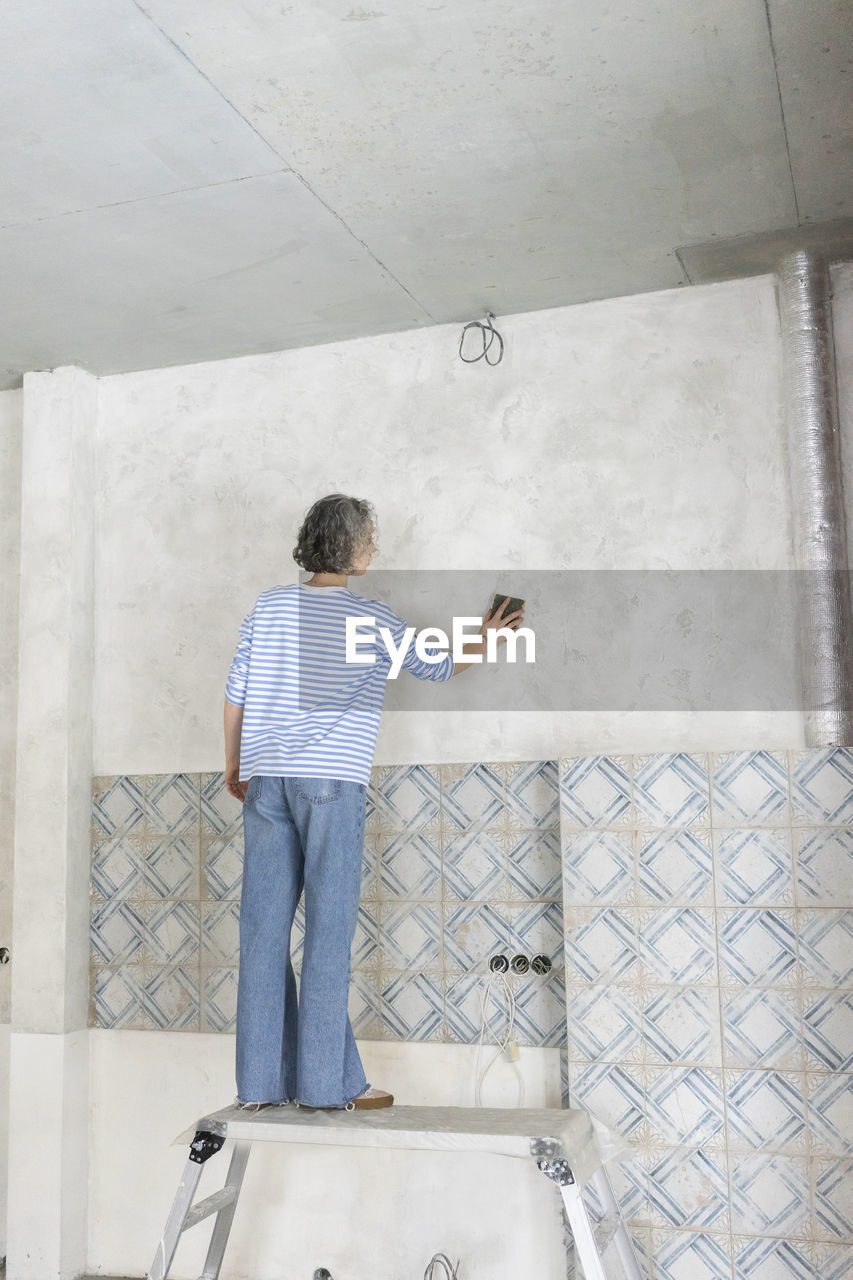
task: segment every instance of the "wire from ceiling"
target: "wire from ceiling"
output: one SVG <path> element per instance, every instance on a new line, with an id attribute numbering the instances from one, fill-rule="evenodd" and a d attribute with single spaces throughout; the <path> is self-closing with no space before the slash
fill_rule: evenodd
<path id="1" fill-rule="evenodd" d="M 493 366 L 499 364 L 503 357 L 504 351 L 504 343 L 502 337 L 492 323 L 496 318 L 494 313 L 488 312 L 484 321 L 473 321 L 466 324 L 463 328 L 459 340 L 459 357 L 466 363 L 474 363 L 484 358 L 486 363 Z M 479 330 L 483 350 L 476 355 L 467 357 L 464 353 L 464 347 L 466 335 L 470 330 Z M 498 349 L 496 358 L 490 359 L 488 354 L 496 339 L 498 343 Z"/>

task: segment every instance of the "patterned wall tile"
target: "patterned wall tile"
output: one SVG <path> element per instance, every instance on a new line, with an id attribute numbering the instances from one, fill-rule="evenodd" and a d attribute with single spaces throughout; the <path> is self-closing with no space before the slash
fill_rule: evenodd
<path id="1" fill-rule="evenodd" d="M 800 824 L 853 826 L 853 751 L 849 748 L 831 748 L 824 750 L 813 750 L 791 753 L 791 792 L 794 823 Z"/>
<path id="2" fill-rule="evenodd" d="M 139 1029 L 147 1024 L 143 1009 L 142 988 L 138 977 L 137 966 L 123 965 L 117 968 L 98 967 L 93 971 L 92 996 L 95 1025 L 126 1029 Z"/>
<path id="3" fill-rule="evenodd" d="M 438 823 L 440 807 L 440 792 L 438 768 L 422 765 L 383 766 L 373 770 L 371 778 L 375 821 L 390 829 L 402 831 L 422 829 Z"/>
<path id="4" fill-rule="evenodd" d="M 444 1001 L 440 977 L 437 972 L 387 971 L 383 969 L 380 991 L 380 1016 L 394 1037 L 403 1040 L 414 1040 L 425 1041 L 439 1039 L 444 1023 Z"/>
<path id="5" fill-rule="evenodd" d="M 655 1280 L 728 1280 L 732 1274 L 731 1266 L 730 1241 L 728 1235 L 694 1231 L 673 1231 L 655 1230 L 652 1234 L 652 1251 Z"/>
<path id="6" fill-rule="evenodd" d="M 415 970 L 439 965 L 441 956 L 441 918 L 438 904 L 423 902 L 390 902 L 383 905 L 377 939 L 383 968 Z"/>
<path id="7" fill-rule="evenodd" d="M 517 987 L 514 1027 L 515 1039 L 521 1044 L 532 1046 L 557 1047 L 564 1042 L 566 1034 L 566 996 L 564 979 L 560 972 L 553 972 L 547 976 L 525 975 Z"/>
<path id="8" fill-rule="evenodd" d="M 199 899 L 199 853 L 198 832 L 194 836 L 185 834 L 180 835 L 152 836 L 146 841 L 140 866 L 141 890 L 146 887 L 150 896 L 165 898 L 176 898 Z"/>
<path id="9" fill-rule="evenodd" d="M 519 827 L 541 829 L 559 826 L 559 781 L 556 761 L 536 761 L 511 765 L 506 772 L 506 805 L 511 818 Z"/>
<path id="10" fill-rule="evenodd" d="M 724 910 L 719 913 L 719 949 L 721 973 L 729 981 L 758 986 L 776 986 L 791 985 L 797 978 L 796 966 L 797 960 L 795 921 L 793 912 L 780 910 L 743 909 L 739 910 Z"/>
<path id="11" fill-rule="evenodd" d="M 713 864 L 710 833 L 701 830 L 683 831 L 668 829 L 654 832 L 637 831 L 634 836 L 637 853 L 637 867 L 639 898 L 640 903 L 660 905 L 679 904 L 713 904 Z"/>
<path id="12" fill-rule="evenodd" d="M 633 800 L 638 826 L 647 828 L 670 827 L 689 827 L 709 824 L 710 793 L 707 756 L 682 753 L 635 756 L 633 770 Z"/>
<path id="13" fill-rule="evenodd" d="M 504 771 L 498 766 L 486 764 L 454 765 L 446 764 L 438 767 L 441 787 L 441 812 L 442 822 L 446 829 L 470 830 L 485 827 L 498 821 L 506 812 L 506 793 Z"/>
<path id="14" fill-rule="evenodd" d="M 131 832 L 143 822 L 145 814 L 145 800 L 141 779 L 128 776 L 110 778 L 94 778 L 93 783 L 93 827 L 96 837 L 111 836 Z"/>
<path id="15" fill-rule="evenodd" d="M 486 903 L 461 905 L 446 901 L 443 910 L 444 915 L 442 937 L 445 968 L 458 971 L 481 970 L 487 966 L 489 957 L 494 954 L 508 954 L 510 950 L 510 924 L 504 910 Z"/>
<path id="16" fill-rule="evenodd" d="M 439 839 L 423 834 L 409 835 L 405 833 L 398 833 L 382 841 L 378 853 L 378 891 L 381 898 L 390 900 L 399 899 L 436 899 L 440 897 L 442 865 Z"/>
<path id="17" fill-rule="evenodd" d="M 378 972 L 354 971 L 351 978 L 348 1002 L 348 1011 L 354 1034 L 367 1039 L 387 1038 L 387 1031 L 381 1021 L 380 976 Z"/>
<path id="18" fill-rule="evenodd" d="M 201 913 L 201 965 L 237 966 L 239 962 L 239 903 L 227 900 L 202 904 Z"/>
<path id="19" fill-rule="evenodd" d="M 807 1158 L 777 1154 L 753 1154 L 743 1155 L 734 1153 L 730 1156 L 732 1227 L 736 1233 L 795 1238 L 808 1238 L 811 1228 L 811 1205 Z"/>
<path id="20" fill-rule="evenodd" d="M 813 1250 L 816 1276 L 816 1280 L 849 1280 L 853 1272 L 853 1245 L 841 1244 L 817 1244 Z"/>
<path id="21" fill-rule="evenodd" d="M 656 983 L 674 983 L 699 984 L 717 981 L 716 943 L 713 912 L 699 908 L 665 908 L 657 910 L 644 910 L 639 913 L 638 928 L 640 958 L 650 980 Z"/>
<path id="22" fill-rule="evenodd" d="M 646 1072 L 646 1119 L 654 1141 L 669 1146 L 703 1144 L 706 1149 L 715 1149 L 723 1145 L 725 1116 L 721 1073 L 697 1067 L 672 1066 L 668 1067 L 649 1067 Z"/>
<path id="23" fill-rule="evenodd" d="M 199 774 L 200 799 L 199 808 L 202 830 L 210 834 L 222 837 L 242 830 L 242 806 L 227 792 L 223 772 Z"/>
<path id="24" fill-rule="evenodd" d="M 172 775 L 154 775 L 146 778 L 144 789 L 146 817 L 151 831 L 160 834 L 175 835 L 197 833 L 200 816 L 199 775 L 176 774 Z"/>
<path id="25" fill-rule="evenodd" d="M 853 907 L 853 828 L 806 828 L 794 829 L 797 903 L 802 907 Z"/>
<path id="26" fill-rule="evenodd" d="M 143 1010 L 156 1028 L 189 1031 L 200 1030 L 200 999 L 198 970 L 176 965 L 166 965 L 154 968 L 145 975 L 142 990 Z"/>
<path id="27" fill-rule="evenodd" d="M 807 1245 L 771 1237 L 745 1238 L 738 1237 L 736 1241 L 735 1268 L 735 1280 L 825 1280 L 825 1273 L 817 1270 L 811 1256 L 812 1252 Z"/>
<path id="28" fill-rule="evenodd" d="M 635 972 L 639 963 L 639 945 L 636 911 L 630 908 L 576 908 L 566 907 L 565 912 L 565 959 L 567 979 L 573 979 L 594 983 L 628 981 Z"/>
<path id="29" fill-rule="evenodd" d="M 569 1090 L 571 1105 L 586 1110 L 617 1130 L 622 1136 L 628 1138 L 644 1124 L 645 1102 L 643 1078 L 639 1068 L 631 1064 L 575 1063 L 569 1060 Z"/>
<path id="30" fill-rule="evenodd" d="M 794 902 L 791 838 L 791 828 L 753 828 L 714 832 L 717 900 L 720 904 L 739 904 L 759 906 L 789 906 Z"/>
<path id="31" fill-rule="evenodd" d="M 623 757 L 594 756 L 561 761 L 560 792 L 560 823 L 564 831 L 590 828 L 617 828 L 631 825 L 634 820 L 634 813 L 631 801 L 630 761 Z"/>
<path id="32" fill-rule="evenodd" d="M 853 987 L 853 910 L 833 910 L 822 908 L 798 911 L 798 931 L 799 953 L 806 981 L 820 986 Z"/>
<path id="33" fill-rule="evenodd" d="M 563 897 L 567 905 L 633 904 L 636 900 L 635 858 L 631 831 L 626 830 L 570 833 L 566 837 L 563 856 L 564 862 Z"/>
<path id="34" fill-rule="evenodd" d="M 727 1067 L 771 1067 L 790 1070 L 804 1067 L 803 1031 L 799 992 L 795 990 L 756 988 L 724 989 L 721 993 L 722 1007 L 724 1056 Z"/>
<path id="35" fill-rule="evenodd" d="M 445 898 L 482 902 L 504 898 L 506 890 L 507 855 L 503 845 L 490 831 L 476 830 L 458 833 L 447 838 L 443 851 L 443 885 Z"/>
<path id="36" fill-rule="evenodd" d="M 115 836 L 105 837 L 94 845 L 92 857 L 91 883 L 93 889 L 105 899 L 133 898 L 139 896 L 142 882 L 142 866 L 145 856 L 145 841 L 143 837 L 126 834 L 120 834 Z"/>
<path id="37" fill-rule="evenodd" d="M 807 1065 L 811 1068 L 853 1071 L 853 991 L 830 991 L 804 992 L 803 1015 L 804 1042 L 807 1055 Z"/>
<path id="38" fill-rule="evenodd" d="M 145 903 L 140 906 L 139 913 L 143 920 L 144 928 L 140 957 L 143 962 L 175 965 L 198 964 L 200 939 L 199 903 L 166 900 L 158 903 Z"/>
<path id="39" fill-rule="evenodd" d="M 141 913 L 141 905 L 138 901 L 128 901 L 120 899 L 112 899 L 94 909 L 90 929 L 90 944 L 93 960 L 100 965 L 120 965 L 139 958 L 145 935 L 145 926 Z"/>
<path id="40" fill-rule="evenodd" d="M 243 838 L 241 829 L 231 834 L 215 835 L 203 832 L 200 843 L 202 868 L 201 886 L 202 896 L 207 898 L 240 900 L 243 860 Z"/>
<path id="41" fill-rule="evenodd" d="M 804 1075 L 763 1070 L 730 1072 L 726 1073 L 725 1088 L 729 1149 L 733 1151 L 776 1151 L 795 1155 L 804 1151 L 807 1143 L 806 1082 Z"/>
<path id="42" fill-rule="evenodd" d="M 644 987 L 641 1014 L 641 1030 L 644 1061 L 657 1064 L 675 1063 L 717 1067 L 722 1066 L 721 1053 L 719 998 L 716 988 L 676 986 Z"/>
<path id="43" fill-rule="evenodd" d="M 853 1151 L 853 1075 L 845 1073 L 814 1073 L 807 1076 L 808 1097 L 807 1102 L 808 1126 L 812 1150 L 820 1154 L 846 1155 Z"/>
<path id="44" fill-rule="evenodd" d="M 236 1011 L 238 971 L 236 966 L 210 966 L 202 965 L 200 977 L 201 1004 L 200 1011 L 200 1031 L 233 1033 L 236 1025 Z"/>
<path id="45" fill-rule="evenodd" d="M 530 959 L 542 953 L 550 959 L 555 969 L 562 969 L 564 964 L 564 937 L 562 904 L 555 902 L 541 903 L 537 902 L 524 906 L 508 905 L 502 914 L 506 916 L 510 929 L 509 945 L 514 954 L 522 954 Z"/>
<path id="46" fill-rule="evenodd" d="M 842 1239 L 853 1243 L 853 1159 L 817 1159 L 813 1165 L 815 1220 L 815 1234 L 819 1239 Z"/>
<path id="47" fill-rule="evenodd" d="M 744 751 L 712 756 L 712 822 L 715 827 L 784 826 L 790 822 L 789 788 L 786 761 L 784 754 L 765 751 Z"/>
<path id="48" fill-rule="evenodd" d="M 653 1224 L 660 1227 L 700 1227 L 727 1230 L 729 1223 L 726 1156 L 722 1153 L 688 1147 L 675 1147 L 663 1151 L 652 1160 L 649 1170 L 649 1196 Z"/>
<path id="49" fill-rule="evenodd" d="M 608 983 L 591 985 L 571 984 L 567 991 L 567 1012 L 570 1047 L 569 1051 L 573 1062 L 629 1062 L 638 1060 L 641 1042 L 642 1012 L 636 992 L 632 987 Z"/>
<path id="50" fill-rule="evenodd" d="M 508 891 L 511 899 L 525 901 L 533 899 L 561 900 L 562 866 L 558 829 L 530 831 L 511 836 L 507 853 Z"/>

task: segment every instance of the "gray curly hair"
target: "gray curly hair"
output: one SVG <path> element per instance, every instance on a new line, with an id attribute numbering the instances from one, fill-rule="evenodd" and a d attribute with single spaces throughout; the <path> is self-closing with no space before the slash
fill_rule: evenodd
<path id="1" fill-rule="evenodd" d="M 347 574 L 352 571 L 354 559 L 359 550 L 369 542 L 375 522 L 375 511 L 368 501 L 337 493 L 322 498 L 313 504 L 305 516 L 297 537 L 297 543 L 293 551 L 293 558 L 300 567 L 312 573 L 326 573 Z"/>

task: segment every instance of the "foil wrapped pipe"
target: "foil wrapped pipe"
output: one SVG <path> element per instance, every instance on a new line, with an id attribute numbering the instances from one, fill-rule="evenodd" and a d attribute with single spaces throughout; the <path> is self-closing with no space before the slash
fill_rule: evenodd
<path id="1" fill-rule="evenodd" d="M 853 745 L 853 623 L 843 495 L 829 268 L 827 262 L 814 253 L 797 250 L 780 263 L 778 286 L 784 368 L 785 409 L 794 515 L 794 546 L 799 585 L 800 651 L 807 746 Z"/>

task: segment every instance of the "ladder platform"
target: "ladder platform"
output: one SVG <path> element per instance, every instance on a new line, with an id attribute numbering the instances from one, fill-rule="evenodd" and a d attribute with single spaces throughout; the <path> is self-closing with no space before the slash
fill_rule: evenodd
<path id="1" fill-rule="evenodd" d="M 537 1154 L 547 1157 L 560 1155 L 569 1161 L 576 1182 L 582 1186 L 601 1165 L 600 1151 L 589 1115 L 581 1110 L 394 1106 L 385 1108 L 323 1111 L 287 1104 L 251 1113 L 232 1105 L 203 1117 L 174 1141 L 176 1145 L 191 1141 L 195 1132 L 211 1132 L 239 1142 L 264 1141 L 422 1150 L 479 1151 L 530 1160 L 532 1142 L 538 1141 Z"/>

